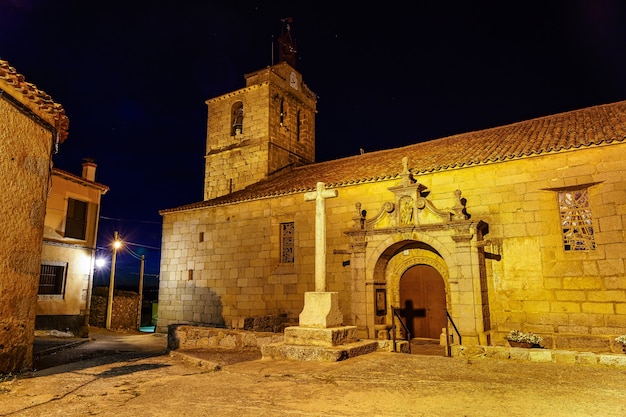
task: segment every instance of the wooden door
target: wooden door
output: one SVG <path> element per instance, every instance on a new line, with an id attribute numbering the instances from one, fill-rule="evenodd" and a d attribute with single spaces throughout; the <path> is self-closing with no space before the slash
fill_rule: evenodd
<path id="1" fill-rule="evenodd" d="M 446 304 L 444 283 L 442 277 L 436 269 L 427 265 L 415 265 L 406 271 L 400 279 L 400 299 L 403 319 L 413 338 L 426 338 L 439 339 L 442 329 L 446 324 L 446 317 L 444 308 Z"/>

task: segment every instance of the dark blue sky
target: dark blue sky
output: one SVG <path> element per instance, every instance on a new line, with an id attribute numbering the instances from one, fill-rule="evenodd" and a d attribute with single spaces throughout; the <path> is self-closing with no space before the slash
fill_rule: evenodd
<path id="1" fill-rule="evenodd" d="M 138 244 L 130 248 L 147 256 L 146 274 L 157 274 L 161 233 L 159 210 L 199 201 L 203 198 L 206 100 L 244 86 L 244 74 L 272 65 L 272 40 L 280 34 L 281 18 L 290 17 L 298 51 L 297 69 L 303 74 L 304 82 L 318 95 L 317 134 L 317 161 L 321 161 L 358 154 L 359 150 L 374 151 L 571 110 L 626 99 L 626 2 L 620 0 L 493 2 L 417 1 L 409 8 L 381 2 L 366 7 L 363 2 L 335 2 L 332 7 L 322 2 L 280 1 L 269 2 L 151 1 L 0 0 L 0 58 L 8 61 L 20 73 L 64 107 L 70 120 L 69 137 L 53 160 L 57 167 L 80 175 L 82 158 L 94 158 L 98 164 L 97 180 L 111 188 L 103 199 L 99 246 L 104 248 L 116 229 L 125 240 Z M 118 260 L 119 275 L 138 276 L 139 262 L 123 253 Z"/>

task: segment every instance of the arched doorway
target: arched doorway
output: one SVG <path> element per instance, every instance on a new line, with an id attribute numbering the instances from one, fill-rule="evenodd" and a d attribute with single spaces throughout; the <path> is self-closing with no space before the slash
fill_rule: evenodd
<path id="1" fill-rule="evenodd" d="M 446 325 L 446 316 L 444 308 L 446 304 L 445 286 L 442 276 L 436 269 L 429 265 L 420 264 L 411 267 L 405 271 L 400 279 L 399 288 L 402 317 L 413 338 L 424 338 L 439 339 L 442 330 Z"/>

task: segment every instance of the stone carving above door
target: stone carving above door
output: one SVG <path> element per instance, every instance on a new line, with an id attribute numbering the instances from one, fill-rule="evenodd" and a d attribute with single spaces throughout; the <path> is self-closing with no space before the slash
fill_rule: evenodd
<path id="1" fill-rule="evenodd" d="M 356 215 L 353 219 L 355 223 L 353 228 L 366 230 L 410 227 L 441 224 L 447 224 L 460 221 L 468 220 L 470 217 L 466 210 L 465 200 L 460 190 L 454 192 L 454 204 L 451 208 L 441 209 L 437 208 L 427 197 L 430 193 L 424 185 L 416 181 L 408 167 L 408 158 L 404 157 L 402 161 L 403 167 L 400 184 L 388 189 L 395 194 L 395 202 L 385 202 L 376 215 L 367 219 L 367 211 L 363 210 L 360 203 L 356 203 Z"/>

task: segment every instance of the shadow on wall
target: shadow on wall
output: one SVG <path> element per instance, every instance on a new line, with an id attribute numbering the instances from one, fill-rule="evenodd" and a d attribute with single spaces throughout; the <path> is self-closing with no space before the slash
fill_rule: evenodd
<path id="1" fill-rule="evenodd" d="M 193 326 L 220 328 L 228 328 L 231 324 L 226 322 L 223 316 L 223 307 L 220 295 L 206 287 L 197 287 L 193 285 L 189 285 L 182 289 L 182 293 L 177 293 L 175 297 L 166 297 L 153 304 L 158 308 L 153 313 L 153 322 L 156 326 L 156 332 L 165 332 L 170 327 L 177 324 L 183 324 Z M 168 306 L 175 302 L 179 305 L 182 303 L 182 313 L 178 312 L 168 311 Z"/>
<path id="2" fill-rule="evenodd" d="M 227 327 L 226 323 L 222 314 L 223 312 L 223 307 L 220 296 L 213 291 L 207 288 L 189 288 L 194 293 L 190 295 L 195 299 L 200 299 L 203 303 L 200 305 L 192 304 L 192 309 L 198 309 L 198 311 L 193 310 L 193 317 L 200 317 L 199 323 L 195 320 L 188 320 L 189 324 L 200 324 L 215 327 Z M 200 289 L 206 291 L 206 294 L 200 293 Z"/>

